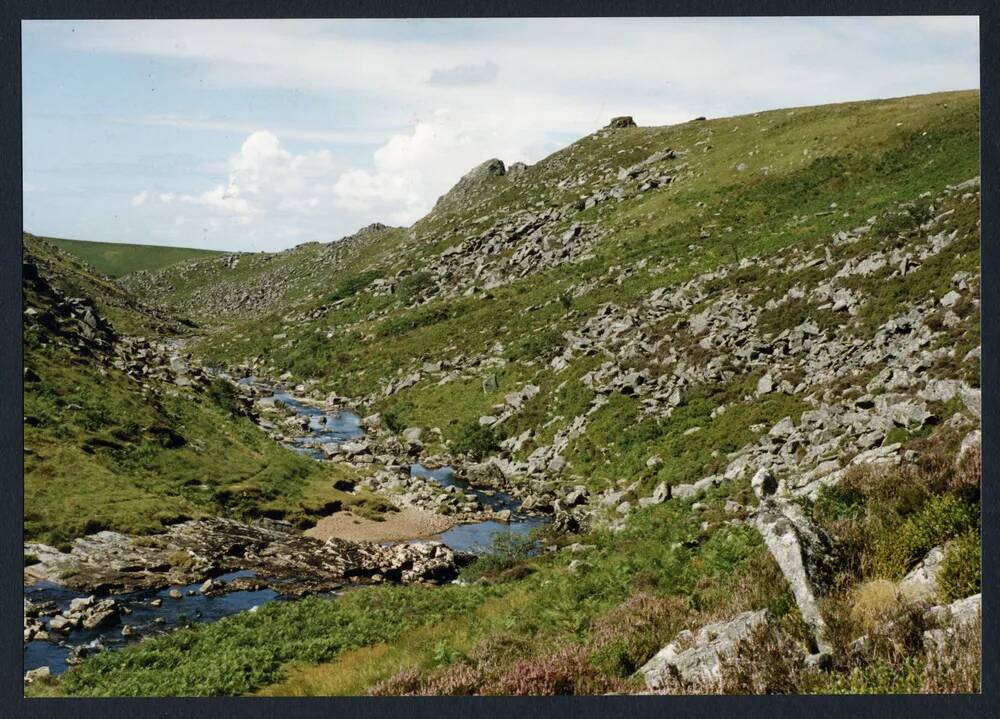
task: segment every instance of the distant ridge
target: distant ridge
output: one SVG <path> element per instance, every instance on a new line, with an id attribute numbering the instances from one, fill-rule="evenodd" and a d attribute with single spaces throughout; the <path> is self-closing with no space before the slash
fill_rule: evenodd
<path id="1" fill-rule="evenodd" d="M 46 238 L 58 247 L 84 260 L 98 270 L 112 277 L 119 277 L 139 270 L 154 271 L 184 260 L 207 258 L 226 254 L 220 251 L 150 245 L 100 242 L 55 238 Z"/>

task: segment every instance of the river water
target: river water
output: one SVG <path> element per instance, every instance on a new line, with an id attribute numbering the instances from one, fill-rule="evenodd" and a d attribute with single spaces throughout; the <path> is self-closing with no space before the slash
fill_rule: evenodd
<path id="1" fill-rule="evenodd" d="M 64 636 L 52 631 L 50 640 L 36 640 L 24 645 L 24 671 L 47 665 L 53 674 L 60 674 L 70 667 L 66 662 L 73 646 L 90 645 L 97 649 L 115 649 L 146 636 L 157 635 L 197 623 L 215 621 L 229 615 L 249 610 L 271 601 L 289 601 L 270 589 L 239 591 L 208 597 L 198 592 L 199 584 L 115 595 L 121 611 L 121 624 L 90 630 L 80 628 Z M 456 551 L 478 553 L 489 549 L 498 534 L 527 535 L 531 530 L 544 524 L 545 519 L 520 512 L 518 500 L 503 492 L 477 489 L 458 479 L 451 467 L 429 468 L 414 463 L 410 468 L 411 476 L 422 476 L 446 486 L 456 486 L 468 493 L 474 494 L 483 506 L 496 510 L 510 509 L 512 513 L 510 523 L 489 520 L 456 525 L 435 538 Z M 274 391 L 272 397 L 298 414 L 309 418 L 308 429 L 304 435 L 294 438 L 287 446 L 324 462 L 326 457 L 319 446 L 326 443 L 338 443 L 365 436 L 358 415 L 346 410 L 330 412 L 305 403 L 284 391 Z M 60 611 L 67 610 L 72 599 L 88 596 L 48 582 L 38 582 L 24 589 L 25 598 L 35 603 L 54 602 Z M 228 581 L 243 576 L 252 576 L 253 572 L 243 571 L 223 575 L 217 579 Z M 126 639 L 121 633 L 124 624 L 130 625 L 136 633 Z M 168 593 L 175 588 L 184 596 L 175 600 Z M 253 378 L 247 378 L 243 383 L 254 382 Z M 159 607 L 151 604 L 159 599 Z"/>

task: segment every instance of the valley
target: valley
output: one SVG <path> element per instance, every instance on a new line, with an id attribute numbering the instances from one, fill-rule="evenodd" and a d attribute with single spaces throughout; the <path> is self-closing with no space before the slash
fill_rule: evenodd
<path id="1" fill-rule="evenodd" d="M 743 693 L 853 693 L 978 691 L 981 481 L 979 92 L 966 91 L 783 110 L 651 128 L 622 117 L 531 166 L 491 159 L 473 169 L 410 228 L 373 224 L 344 239 L 276 252 L 184 255 L 131 245 L 127 257 L 24 235 L 25 644 L 28 696 L 193 695 Z"/>

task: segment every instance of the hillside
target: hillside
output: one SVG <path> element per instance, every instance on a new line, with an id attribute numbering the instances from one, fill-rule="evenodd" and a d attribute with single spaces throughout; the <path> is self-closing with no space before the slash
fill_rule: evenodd
<path id="1" fill-rule="evenodd" d="M 357 501 L 332 488 L 331 482 L 340 476 L 336 468 L 317 465 L 278 446 L 255 427 L 251 407 L 229 384 L 206 373 L 183 347 L 183 334 L 191 328 L 149 308 L 113 281 L 45 240 L 24 235 L 25 538 L 65 547 L 73 538 L 103 530 L 146 534 L 186 518 L 217 515 L 242 516 L 282 510 L 292 519 L 306 518 L 334 500 Z"/>
<path id="2" fill-rule="evenodd" d="M 154 271 L 184 260 L 210 258 L 224 253 L 209 250 L 123 243 L 108 243 L 56 238 L 47 238 L 51 243 L 83 260 L 106 275 L 117 278 L 136 271 Z"/>
<path id="3" fill-rule="evenodd" d="M 89 660 L 65 676 L 57 691 L 73 694 L 542 694 L 635 692 L 840 693 L 978 691 L 980 556 L 980 212 L 978 91 L 780 110 L 659 128 L 613 123 L 529 167 L 489 160 L 473 170 L 410 229 L 373 226 L 340 243 L 304 245 L 281 253 L 195 259 L 122 278 L 113 290 L 162 317 L 191 317 L 184 348 L 199 363 L 282 383 L 301 397 L 364 415 L 365 438 L 321 464 L 398 507 L 458 511 L 406 472 L 410 462 L 450 466 L 474 487 L 504 491 L 550 522 L 531 542 L 509 537 L 462 571 L 458 585 L 367 588 L 344 597 L 275 604 Z M 301 485 L 285 482 L 268 495 L 279 502 Z"/>

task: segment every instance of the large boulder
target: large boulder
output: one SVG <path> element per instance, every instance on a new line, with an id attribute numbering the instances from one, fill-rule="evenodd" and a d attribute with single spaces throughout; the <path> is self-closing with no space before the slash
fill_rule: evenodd
<path id="1" fill-rule="evenodd" d="M 769 496 L 765 494 L 766 484 L 762 482 L 755 487 L 761 500 L 753 522 L 788 583 L 803 619 L 812 630 L 817 652 L 821 655 L 831 655 L 832 647 L 827 639 L 825 621 L 820 611 L 817 596 L 821 594 L 828 581 L 828 568 L 826 563 L 832 553 L 832 544 L 829 538 L 809 520 L 799 505 L 780 496 Z"/>
<path id="2" fill-rule="evenodd" d="M 925 557 L 900 583 L 900 590 L 906 598 L 913 600 L 931 600 L 936 596 L 938 589 L 938 576 L 941 570 L 946 550 L 942 546 L 932 548 Z"/>
<path id="3" fill-rule="evenodd" d="M 728 620 L 705 625 L 696 631 L 684 630 L 639 669 L 648 689 L 660 689 L 679 681 L 684 684 L 702 685 L 717 682 L 722 678 L 722 664 L 725 659 L 735 653 L 742 641 L 749 640 L 760 627 L 773 632 L 780 631 L 774 617 L 766 610 L 743 612 Z"/>
<path id="4" fill-rule="evenodd" d="M 408 427 L 402 431 L 402 437 L 405 442 L 412 445 L 421 443 L 423 433 L 423 429 L 420 427 Z"/>
<path id="5" fill-rule="evenodd" d="M 924 632 L 923 641 L 925 649 L 929 651 L 945 647 L 954 638 L 956 630 L 964 626 L 969 626 L 981 617 L 981 593 L 954 601 L 950 604 L 933 607 L 925 613 L 924 619 L 926 623 L 934 627 Z"/>

